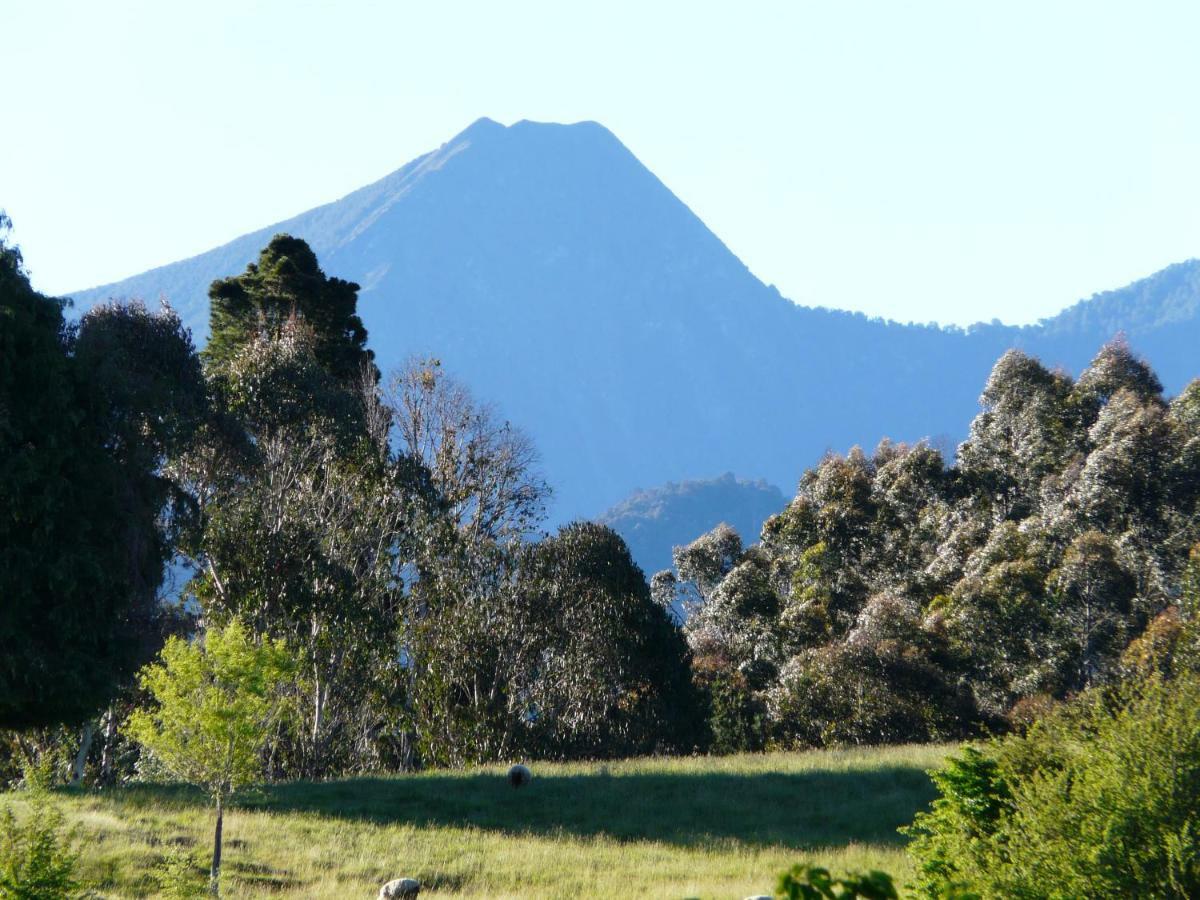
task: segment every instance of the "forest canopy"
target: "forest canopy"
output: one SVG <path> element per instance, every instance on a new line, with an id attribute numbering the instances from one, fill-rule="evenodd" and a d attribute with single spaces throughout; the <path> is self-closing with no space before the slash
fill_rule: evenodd
<path id="1" fill-rule="evenodd" d="M 831 454 L 802 477 L 795 498 L 763 527 L 761 543 L 748 547 L 724 526 L 675 551 L 675 569 L 655 575 L 656 594 L 689 606 L 686 630 L 698 679 L 712 699 L 712 730 L 722 747 L 818 745 L 943 739 L 1022 724 L 1048 704 L 1118 676 L 1123 652 L 1152 626 L 1175 614 L 1189 550 L 1200 537 L 1196 506 L 1200 481 L 1200 381 L 1168 401 L 1154 372 L 1119 339 L 1102 348 L 1078 380 L 1011 349 L 997 362 L 980 398 L 981 409 L 952 462 L 928 443 L 896 444 L 884 439 L 872 453 Z"/>
<path id="2" fill-rule="evenodd" d="M 15 248 L 5 248 L 3 339 L 22 353 L 4 353 L 0 426 L 11 506 L 4 585 L 13 651 L 5 654 L 5 726 L 84 724 L 74 772 L 138 764 L 120 724 L 141 703 L 134 675 L 172 633 L 199 640 L 209 628 L 243 627 L 250 641 L 287 647 L 297 666 L 262 746 L 264 779 L 528 758 L 566 758 L 936 740 L 1023 728 L 1058 701 L 1119 679 L 1133 657 L 1149 654 L 1177 620 L 1189 552 L 1200 540 L 1200 381 L 1169 401 L 1153 371 L 1119 340 L 1104 347 L 1077 380 L 1015 349 L 999 359 L 980 397 L 981 410 L 952 460 L 925 441 L 829 455 L 802 476 L 795 498 L 767 521 L 756 544 L 723 525 L 674 552 L 674 566 L 647 581 L 618 534 L 598 523 L 572 522 L 551 536 L 541 532 L 549 490 L 531 440 L 430 358 L 414 358 L 394 372 L 378 373 L 357 308 L 357 285 L 325 274 L 304 240 L 278 234 L 246 270 L 211 285 L 213 340 L 199 354 L 169 308 L 153 314 L 137 303 L 109 303 L 69 328 L 59 303 L 32 292 Z M 164 598 L 160 586 L 167 563 L 190 576 L 181 598 Z M 62 746 L 63 732 L 43 731 L 20 752 Z M 55 479 L 75 490 L 73 505 L 38 487 Z M 46 407 L 15 402 L 37 377 Z M 78 409 L 72 430 L 52 410 Z"/>

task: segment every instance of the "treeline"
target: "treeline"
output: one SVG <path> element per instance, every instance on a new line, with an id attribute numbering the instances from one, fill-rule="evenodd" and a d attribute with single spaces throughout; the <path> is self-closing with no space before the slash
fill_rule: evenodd
<path id="1" fill-rule="evenodd" d="M 795 500 L 768 521 L 753 547 L 725 526 L 674 552 L 675 568 L 647 580 L 613 530 L 580 522 L 540 535 L 548 493 L 532 443 L 427 358 L 379 373 L 357 310 L 358 285 L 325 275 L 305 241 L 280 234 L 245 271 L 211 285 L 211 340 L 199 354 L 173 311 L 112 302 L 67 325 L 61 303 L 33 291 L 16 249 L 0 241 L 0 511 L 0 776 L 39 766 L 110 780 L 146 765 L 123 723 L 147 702 L 134 675 L 174 635 L 202 641 L 206 631 L 234 623 L 260 645 L 285 646 L 296 666 L 261 752 L 265 778 L 306 777 L 523 758 L 573 758 L 943 739 L 1023 727 L 1059 700 L 1112 681 L 1181 626 L 1179 598 L 1189 551 L 1200 539 L 1200 382 L 1168 402 L 1154 373 L 1119 342 L 1106 346 L 1077 381 L 1015 350 L 999 360 L 982 394 L 982 409 L 952 461 L 932 446 L 883 443 L 871 454 L 831 455 L 803 476 Z M 182 596 L 164 601 L 159 592 L 167 569 L 188 574 Z"/>
<path id="2" fill-rule="evenodd" d="M 285 643 L 298 671 L 262 755 L 264 775 L 280 778 L 530 757 L 591 757 L 687 750 L 703 745 L 704 716 L 691 681 L 687 646 L 614 531 L 583 522 L 537 537 L 549 488 L 536 473 L 536 454 L 528 440 L 427 359 L 384 376 L 377 369 L 356 309 L 358 285 L 326 276 L 304 241 L 280 234 L 243 273 L 212 284 L 212 339 L 199 355 L 172 310 L 114 303 L 93 309 L 73 328 L 64 323 L 63 304 L 32 291 L 15 247 L 2 246 L 0 401 L 3 610 L 0 725 L 10 729 L 5 764 L 11 777 L 21 765 L 74 766 L 76 776 L 120 777 L 143 763 L 122 724 L 144 702 L 133 676 L 172 633 L 201 639 L 208 628 L 236 621 L 257 640 Z M 178 601 L 160 602 L 158 591 L 167 564 L 192 576 Z"/>
<path id="3" fill-rule="evenodd" d="M 711 732 L 720 749 L 937 740 L 1024 725 L 1061 699 L 1116 678 L 1145 645 L 1178 627 L 1180 587 L 1190 548 L 1200 539 L 1200 381 L 1169 402 L 1155 374 L 1119 340 L 1104 347 L 1077 381 L 1014 349 L 999 359 L 981 395 L 981 410 L 952 462 L 926 442 L 910 446 L 885 441 L 871 454 L 830 455 L 802 477 L 795 500 L 764 526 L 761 543 L 747 548 L 730 528 L 719 528 L 674 553 L 675 569 L 654 576 L 654 592 L 691 609 L 685 625 L 697 679 L 711 699 Z"/>

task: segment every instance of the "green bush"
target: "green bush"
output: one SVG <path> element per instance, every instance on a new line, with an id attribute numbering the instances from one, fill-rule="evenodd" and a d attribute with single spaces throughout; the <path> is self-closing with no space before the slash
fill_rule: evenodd
<path id="1" fill-rule="evenodd" d="M 194 854 L 177 846 L 167 855 L 159 866 L 156 875 L 162 897 L 172 900 L 197 900 L 208 893 L 206 873 L 197 860 Z"/>
<path id="2" fill-rule="evenodd" d="M 923 896 L 1107 898 L 1118 897 L 1190 898 L 1200 896 L 1200 677 L 1186 673 L 1170 680 L 1155 674 L 1105 692 L 1090 692 L 1033 726 L 1026 735 L 991 742 L 978 749 L 967 749 L 933 777 L 942 794 L 906 831 L 915 838 L 910 849 L 918 863 L 917 891 Z"/>
<path id="3" fill-rule="evenodd" d="M 780 875 L 775 893 L 787 900 L 876 900 L 898 900 L 892 877 L 882 871 L 872 871 L 866 874 L 850 873 L 841 878 L 833 878 L 827 869 L 803 864 L 798 864 Z"/>
<path id="4" fill-rule="evenodd" d="M 25 815 L 19 820 L 9 808 L 0 817 L 0 900 L 62 900 L 78 891 L 80 885 L 74 876 L 77 856 L 70 846 L 69 837 L 63 834 L 63 820 L 60 812 L 40 798 L 34 801 Z"/>

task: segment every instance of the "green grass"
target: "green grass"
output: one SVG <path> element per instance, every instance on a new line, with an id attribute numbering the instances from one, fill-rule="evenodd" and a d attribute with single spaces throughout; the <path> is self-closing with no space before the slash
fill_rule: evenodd
<path id="1" fill-rule="evenodd" d="M 678 759 L 642 759 L 600 764 L 533 764 L 534 783 L 516 792 L 505 784 L 503 767 L 272 786 L 227 814 L 224 883 L 226 897 L 321 898 L 373 898 L 380 883 L 401 875 L 420 879 L 423 897 L 742 897 L 771 890 L 778 872 L 802 859 L 834 868 L 883 868 L 904 879 L 910 870 L 897 829 L 934 796 L 926 770 L 939 764 L 949 749 L 942 745 L 889 748 Z M 139 785 L 92 794 L 62 793 L 58 801 L 77 830 L 83 877 L 106 898 L 155 896 L 155 871 L 173 847 L 189 848 L 207 865 L 211 836 L 211 810 L 199 795 L 180 787 Z M 0 804 L 21 804 L 20 794 L 0 796 Z"/>

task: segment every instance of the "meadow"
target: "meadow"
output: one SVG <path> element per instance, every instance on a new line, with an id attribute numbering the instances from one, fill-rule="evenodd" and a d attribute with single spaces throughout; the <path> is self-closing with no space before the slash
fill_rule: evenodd
<path id="1" fill-rule="evenodd" d="M 225 897 L 322 898 L 372 898 L 382 882 L 403 875 L 421 880 L 423 897 L 541 897 L 738 898 L 772 890 L 777 873 L 801 859 L 834 868 L 883 868 L 903 880 L 910 870 L 897 829 L 934 797 L 927 770 L 938 765 L 950 749 L 943 745 L 914 746 L 672 759 L 647 758 L 603 763 L 533 765 L 534 783 L 517 791 L 506 785 L 503 767 L 280 784 L 248 796 L 226 816 L 223 891 Z M 213 813 L 201 795 L 181 786 L 134 784 L 97 793 L 63 791 L 54 798 L 75 831 L 82 875 L 102 898 L 152 897 L 159 894 L 158 870 L 172 853 L 191 852 L 198 864 L 208 864 Z M 8 794 L 0 804 L 24 805 L 22 794 Z"/>

